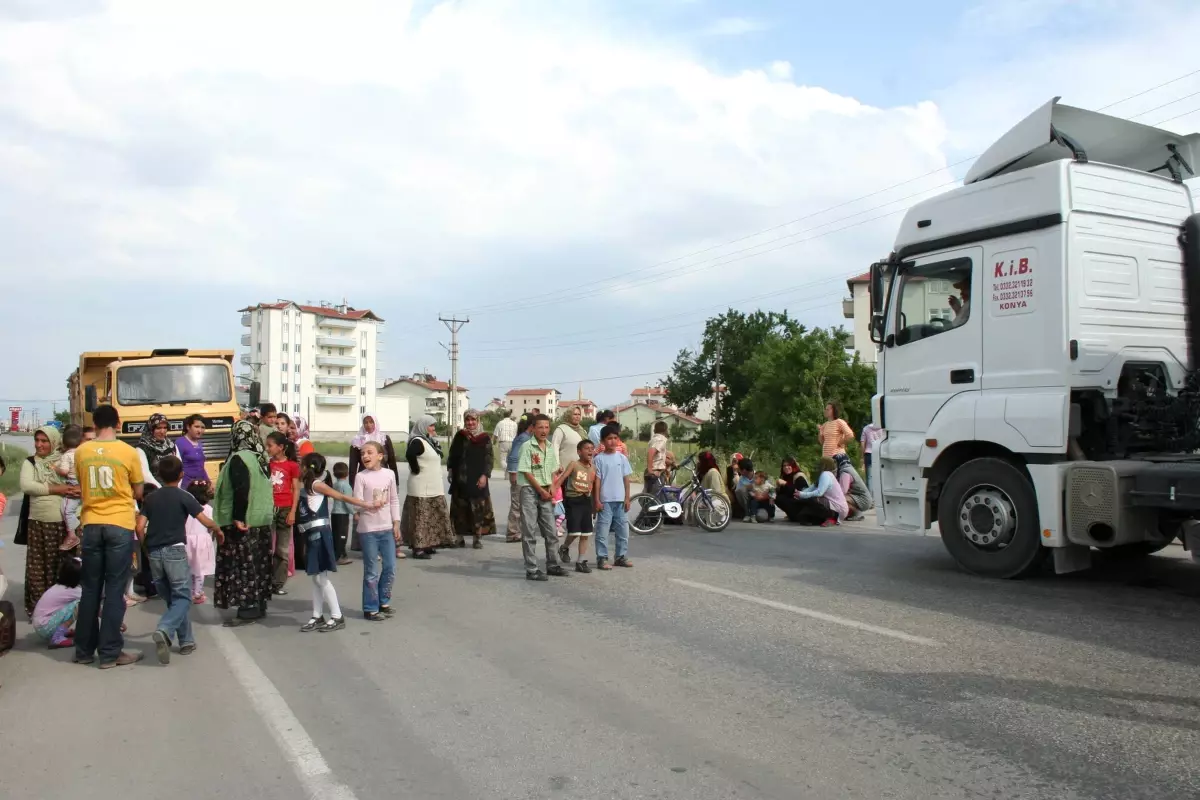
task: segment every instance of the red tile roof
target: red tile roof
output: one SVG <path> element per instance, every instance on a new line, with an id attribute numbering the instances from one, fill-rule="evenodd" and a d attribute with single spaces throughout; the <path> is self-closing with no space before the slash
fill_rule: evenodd
<path id="1" fill-rule="evenodd" d="M 634 389 L 631 393 L 631 396 L 666 396 L 667 391 L 665 387 L 642 387 Z"/>
<path id="2" fill-rule="evenodd" d="M 282 310 L 290 306 L 294 306 L 304 313 L 310 313 L 320 316 L 353 320 L 369 319 L 380 322 L 385 321 L 373 312 L 369 310 L 360 310 L 348 307 L 344 313 L 335 308 L 322 306 L 303 305 L 288 301 L 273 303 L 261 303 L 241 309 L 240 312 L 247 312 L 260 309 L 275 310 Z"/>
<path id="3" fill-rule="evenodd" d="M 403 382 L 413 384 L 431 391 L 447 392 L 450 388 L 449 382 L 435 380 L 433 381 L 420 381 L 409 378 L 400 378 L 393 381 L 385 383 L 383 388 Z M 456 391 L 465 393 L 470 391 L 464 387 L 459 386 Z"/>
<path id="4" fill-rule="evenodd" d="M 556 390 L 550 389 L 513 389 L 506 393 L 506 396 L 542 396 L 556 392 Z"/>
<path id="5" fill-rule="evenodd" d="M 563 401 L 559 403 L 559 408 L 569 408 L 578 406 L 582 407 L 595 406 L 595 402 L 585 399 L 583 400 L 573 400 Z"/>

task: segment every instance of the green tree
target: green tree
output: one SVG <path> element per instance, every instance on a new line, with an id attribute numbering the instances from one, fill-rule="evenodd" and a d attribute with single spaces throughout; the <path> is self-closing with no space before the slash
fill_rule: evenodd
<path id="1" fill-rule="evenodd" d="M 639 441 L 649 442 L 652 434 L 652 425 L 649 423 L 643 423 L 638 430 L 638 437 Z"/>
<path id="2" fill-rule="evenodd" d="M 62 411 L 57 411 L 54 415 L 54 419 L 62 425 L 65 426 L 71 424 L 72 420 L 70 410 L 64 410 Z"/>

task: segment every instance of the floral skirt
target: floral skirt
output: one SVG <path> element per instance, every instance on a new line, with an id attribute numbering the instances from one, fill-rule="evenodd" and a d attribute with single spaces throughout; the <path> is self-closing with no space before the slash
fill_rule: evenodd
<path id="1" fill-rule="evenodd" d="M 226 540 L 217 547 L 214 586 L 214 605 L 221 610 L 233 607 L 265 610 L 272 593 L 272 570 L 271 527 L 255 527 L 244 533 L 231 526 L 222 529 Z"/>
<path id="2" fill-rule="evenodd" d="M 75 555 L 74 551 L 67 553 L 59 549 L 67 533 L 66 525 L 61 522 L 50 523 L 27 520 L 27 542 L 24 603 L 27 617 L 31 618 L 37 603 L 48 589 L 56 583 L 62 556 Z"/>
<path id="3" fill-rule="evenodd" d="M 416 497 L 408 496 L 405 500 L 402 513 L 401 528 L 404 541 L 411 549 L 418 551 L 433 548 L 453 546 L 456 540 L 451 528 L 445 496 L 425 497 Z"/>
<path id="4" fill-rule="evenodd" d="M 450 509 L 450 516 L 453 529 L 457 537 L 478 536 L 486 536 L 496 532 L 496 526 L 494 512 L 490 496 L 471 498 L 458 494 L 451 496 Z"/>

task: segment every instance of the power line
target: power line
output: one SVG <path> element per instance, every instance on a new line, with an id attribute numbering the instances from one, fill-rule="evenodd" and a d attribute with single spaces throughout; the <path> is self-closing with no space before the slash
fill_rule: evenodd
<path id="1" fill-rule="evenodd" d="M 592 377 L 565 379 L 526 381 L 527 384 L 536 384 L 544 386 L 564 385 L 573 383 L 594 382 L 652 376 L 660 376 L 670 371 L 670 367 L 650 372 L 624 375 L 600 377 Z M 478 386 L 474 388 L 481 390 L 489 390 L 511 388 L 511 384 L 504 385 Z"/>
<path id="2" fill-rule="evenodd" d="M 553 291 L 550 295 L 569 293 L 567 296 L 578 294 L 580 290 L 608 283 L 622 277 L 650 270 L 745 241 L 779 229 L 861 201 L 953 168 L 978 158 L 977 154 L 967 158 L 859 197 L 844 202 L 738 238 L 644 267 L 631 270 L 564 290 Z M 1192 71 L 1111 103 L 1098 109 L 1102 111 L 1157 90 L 1200 73 L 1200 69 Z M 494 302 L 467 309 L 476 313 L 508 309 L 514 301 Z M 1160 106 L 1132 116 L 1130 119 L 1135 119 L 1164 106 Z M 527 308 L 529 304 L 521 303 L 521 310 Z M 547 300 L 552 303 L 560 301 L 557 299 Z M 655 279 L 666 280 L 666 276 Z M 642 283 L 651 283 L 656 281 L 650 280 Z M 1176 102 L 1185 98 L 1179 98 Z"/>

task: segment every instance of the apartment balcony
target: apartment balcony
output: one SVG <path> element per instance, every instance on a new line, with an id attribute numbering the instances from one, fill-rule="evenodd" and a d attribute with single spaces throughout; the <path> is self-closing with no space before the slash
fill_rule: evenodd
<path id="1" fill-rule="evenodd" d="M 355 329 L 357 325 L 357 321 L 340 318 L 322 316 L 318 318 L 318 325 L 325 328 L 341 330 L 351 330 Z"/>
<path id="2" fill-rule="evenodd" d="M 336 395 L 316 394 L 315 399 L 316 405 L 337 406 L 354 406 L 358 398 L 354 395 Z"/>
<path id="3" fill-rule="evenodd" d="M 426 410 L 445 410 L 447 406 L 447 402 L 445 398 L 439 397 L 430 397 L 425 399 L 425 406 Z"/>
<path id="4" fill-rule="evenodd" d="M 240 363 L 246 366 L 252 366 L 252 359 L 251 354 L 247 353 L 240 356 Z"/>
<path id="5" fill-rule="evenodd" d="M 315 379 L 317 386 L 330 386 L 349 387 L 355 385 L 357 379 L 352 376 L 317 375 Z"/>
<path id="6" fill-rule="evenodd" d="M 352 367 L 356 365 L 356 360 L 354 356 L 344 356 L 316 355 L 316 363 L 318 366 L 339 367 Z"/>
<path id="7" fill-rule="evenodd" d="M 240 337 L 240 344 L 245 347 L 251 347 L 251 334 L 245 334 Z"/>
<path id="8" fill-rule="evenodd" d="M 241 326 L 246 327 L 252 327 L 252 318 L 250 313 L 243 313 L 241 317 Z"/>
<path id="9" fill-rule="evenodd" d="M 333 336 L 318 336 L 316 339 L 316 344 L 321 347 L 340 348 L 351 348 L 356 347 L 357 343 L 353 337 Z"/>
<path id="10" fill-rule="evenodd" d="M 853 319 L 855 315 L 854 312 L 854 298 L 845 298 L 842 302 L 842 309 L 844 318 L 849 319 Z"/>

